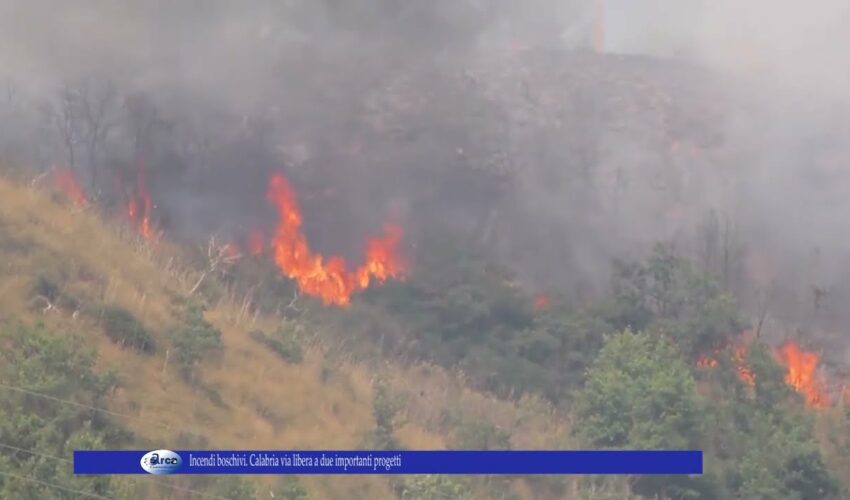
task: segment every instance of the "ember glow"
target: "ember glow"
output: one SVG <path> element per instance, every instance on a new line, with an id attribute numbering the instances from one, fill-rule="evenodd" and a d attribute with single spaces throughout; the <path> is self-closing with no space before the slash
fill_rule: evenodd
<path id="1" fill-rule="evenodd" d="M 262 229 L 258 228 L 254 228 L 250 233 L 248 238 L 249 248 L 251 255 L 257 256 L 263 254 L 266 248 L 265 239 Z"/>
<path id="2" fill-rule="evenodd" d="M 806 404 L 811 407 L 822 408 L 828 407 L 830 403 L 824 382 L 818 375 L 817 371 L 819 362 L 819 357 L 816 353 L 805 351 L 792 341 L 788 341 L 778 348 L 777 356 L 780 361 L 787 369 L 785 380 L 787 384 L 793 387 L 805 397 Z"/>
<path id="3" fill-rule="evenodd" d="M 747 343 L 741 342 L 734 346 L 731 355 L 735 368 L 737 374 L 740 380 L 746 384 L 752 386 L 755 382 L 755 376 L 751 369 L 746 365 L 746 359 L 748 351 Z M 717 357 L 724 348 L 714 350 L 713 355 L 703 355 L 698 357 L 695 364 L 700 368 L 709 369 L 714 368 L 719 365 Z"/>
<path id="4" fill-rule="evenodd" d="M 155 241 L 159 239 L 160 234 L 153 228 L 151 220 L 152 205 L 151 198 L 146 186 L 145 164 L 140 160 L 137 165 L 137 176 L 135 188 L 131 193 L 126 208 L 127 212 L 127 216 L 130 222 L 146 240 Z"/>
<path id="5" fill-rule="evenodd" d="M 57 188 L 62 191 L 73 204 L 77 206 L 83 206 L 87 204 L 88 198 L 85 192 L 80 185 L 71 169 L 66 167 L 55 169 L 54 178 Z"/>
<path id="6" fill-rule="evenodd" d="M 271 178 L 266 198 L 278 209 L 279 221 L 272 235 L 270 244 L 275 263 L 284 275 L 296 281 L 301 291 L 305 294 L 320 298 L 324 303 L 342 306 L 349 306 L 352 293 L 365 289 L 372 283 L 382 283 L 391 278 L 398 279 L 404 277 L 404 267 L 398 253 L 402 235 L 401 229 L 393 225 L 385 225 L 383 237 L 369 240 L 366 247 L 364 264 L 355 270 L 349 270 L 343 258 L 338 256 L 325 257 L 311 251 L 306 237 L 302 231 L 303 218 L 298 206 L 295 191 L 284 176 L 277 174 Z"/>
<path id="7" fill-rule="evenodd" d="M 238 259 L 243 254 L 240 248 L 237 243 L 230 242 L 225 245 L 222 249 L 222 253 L 225 258 L 230 259 Z"/>
<path id="8" fill-rule="evenodd" d="M 546 294 L 541 293 L 536 295 L 534 301 L 533 306 L 534 310 L 538 312 L 547 308 L 550 304 L 550 300 Z"/>

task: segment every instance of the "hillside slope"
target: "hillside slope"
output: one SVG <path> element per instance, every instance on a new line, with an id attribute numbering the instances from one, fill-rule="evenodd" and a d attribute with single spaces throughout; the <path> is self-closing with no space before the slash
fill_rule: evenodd
<path id="1" fill-rule="evenodd" d="M 221 332 L 222 347 L 203 357 L 192 377 L 182 376 L 174 341 L 196 274 L 180 269 L 176 251 L 163 244 L 155 251 L 115 225 L 111 227 L 91 210 L 75 208 L 61 198 L 0 179 L 0 328 L 5 334 L 21 325 L 40 325 L 52 335 L 79 334 L 97 354 L 96 372 L 115 371 L 119 380 L 100 406 L 111 413 L 106 417 L 134 432 L 130 445 L 175 447 L 318 449 L 345 449 L 365 446 L 376 427 L 375 415 L 387 401 L 405 402 L 393 432 L 401 445 L 421 449 L 447 447 L 468 422 L 486 429 L 505 429 L 517 447 L 548 447 L 566 437 L 564 419 L 531 397 L 516 404 L 498 400 L 466 388 L 458 378 L 432 366 L 391 364 L 373 367 L 328 353 L 308 330 L 291 350 L 304 353 L 285 361 L 249 332 L 260 330 L 271 332 L 288 322 L 267 315 L 247 316 L 237 303 L 226 298 L 207 306 L 206 321 Z M 313 498 L 386 498 L 401 486 L 379 477 L 326 478 L 301 478 L 299 485 Z M 121 309 L 138 319 L 152 338 L 153 352 L 140 352 L 105 335 L 108 311 Z M 181 498 L 188 493 L 137 479 L 150 498 Z M 197 489 L 213 487 L 211 481 L 174 479 L 170 484 Z M 524 480 L 515 480 L 507 490 L 528 498 L 532 491 Z M 277 485 L 273 480 L 257 481 L 258 494 Z M 486 481 L 471 485 L 480 495 L 489 496 Z M 84 480 L 69 478 L 71 485 Z"/>

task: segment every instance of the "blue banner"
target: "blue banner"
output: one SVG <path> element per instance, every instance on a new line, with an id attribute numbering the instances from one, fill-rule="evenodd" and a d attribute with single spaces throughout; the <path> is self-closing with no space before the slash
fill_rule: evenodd
<path id="1" fill-rule="evenodd" d="M 293 475 L 298 474 L 466 474 L 528 475 L 547 474 L 632 474 L 641 475 L 670 474 L 703 474 L 703 451 L 407 451 L 274 451 L 252 450 L 229 451 L 217 450 L 161 450 L 150 451 L 74 451 L 74 473 L 83 475 L 106 474 L 265 474 Z"/>

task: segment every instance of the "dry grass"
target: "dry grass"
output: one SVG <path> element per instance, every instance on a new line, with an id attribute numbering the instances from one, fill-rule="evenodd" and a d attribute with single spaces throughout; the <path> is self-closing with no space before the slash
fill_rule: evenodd
<path id="1" fill-rule="evenodd" d="M 167 332 L 176 323 L 174 299 L 185 295 L 195 277 L 176 266 L 167 247 L 154 250 L 115 227 L 111 228 L 93 211 L 76 209 L 46 193 L 0 180 L 0 323 L 42 321 L 58 329 L 81 332 L 99 354 L 99 366 L 118 369 L 124 383 L 111 400 L 111 410 L 129 415 L 126 422 L 145 441 L 172 447 L 180 434 L 202 436 L 213 448 L 340 449 L 360 447 L 366 434 L 374 427 L 372 386 L 376 373 L 364 365 L 329 357 L 320 345 L 307 345 L 302 363 L 286 364 L 248 335 L 253 327 L 272 331 L 281 319 L 268 316 L 247 316 L 239 301 L 223 300 L 207 313 L 207 319 L 223 332 L 224 348 L 220 356 L 206 363 L 200 372 L 204 384 L 218 392 L 225 405 L 215 405 L 204 392 L 187 385 L 167 362 Z M 452 437 L 439 418 L 447 413 L 460 414 L 465 418 L 487 419 L 510 431 L 516 448 L 548 448 L 565 433 L 564 419 L 540 401 L 529 399 L 517 404 L 497 400 L 467 388 L 461 378 L 435 367 L 387 364 L 382 373 L 409 404 L 397 436 L 405 446 L 418 449 L 446 448 Z M 37 275 L 47 276 L 81 304 L 119 305 L 134 313 L 151 331 L 160 347 L 154 356 L 143 356 L 112 343 L 101 331 L 96 317 L 63 307 L 42 312 L 43 307 L 32 303 L 32 283 Z M 303 478 L 313 498 L 390 498 L 389 482 L 383 477 Z M 519 480 L 514 487 L 527 498 L 531 493 Z"/>

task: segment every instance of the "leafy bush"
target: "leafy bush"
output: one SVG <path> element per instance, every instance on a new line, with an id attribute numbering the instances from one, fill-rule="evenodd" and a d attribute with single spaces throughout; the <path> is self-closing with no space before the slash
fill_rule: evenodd
<path id="1" fill-rule="evenodd" d="M 106 306 L 101 311 L 101 320 L 104 331 L 111 340 L 121 345 L 125 345 L 144 353 L 151 354 L 156 351 L 156 345 L 152 336 L 135 316 L 125 309 L 117 306 Z"/>
<path id="2" fill-rule="evenodd" d="M 282 481 L 281 485 L 277 487 L 273 496 L 275 499 L 279 498 L 285 500 L 305 500 L 309 498 L 306 488 L 301 483 L 298 478 L 293 476 L 294 477 L 289 477 Z"/>
<path id="3" fill-rule="evenodd" d="M 488 421 L 470 421 L 462 424 L 456 434 L 456 443 L 455 448 L 459 449 L 476 450 L 481 450 L 510 449 L 510 433 L 497 427 L 492 423 Z"/>
<path id="4" fill-rule="evenodd" d="M 103 407 L 107 396 L 118 383 L 113 373 L 99 374 L 94 371 L 96 358 L 94 352 L 87 348 L 84 339 L 74 334 L 49 332 L 39 326 L 0 331 L 0 379 L 5 384 L 26 389 L 29 393 L 0 391 L 0 434 L 4 445 L 32 451 L 28 454 L 9 448 L 0 448 L 0 498 L 68 498 L 57 494 L 59 490 L 34 482 L 19 480 L 11 476 L 29 477 L 81 492 L 77 497 L 118 497 L 114 479 L 106 476 L 83 478 L 69 475 L 67 462 L 44 457 L 70 457 L 74 449 L 122 448 L 130 443 L 133 436 L 104 412 L 93 412 L 89 407 Z M 64 404 L 38 396 L 34 392 L 77 404 Z"/>
<path id="5" fill-rule="evenodd" d="M 59 285 L 45 275 L 42 274 L 37 276 L 32 288 L 33 294 L 37 296 L 42 296 L 54 303 L 59 296 L 61 291 Z"/>
<path id="6" fill-rule="evenodd" d="M 387 450 L 400 448 L 400 443 L 395 435 L 396 421 L 399 413 L 403 408 L 403 400 L 396 394 L 394 394 L 389 386 L 385 381 L 378 379 L 374 385 L 373 414 L 376 424 L 375 428 L 370 435 L 368 441 L 367 445 L 379 449 Z"/>
<path id="7" fill-rule="evenodd" d="M 236 500 L 253 500 L 257 498 L 257 493 L 256 489 L 252 483 L 244 479 L 237 476 L 226 476 L 216 481 L 216 485 L 213 489 L 213 494 L 218 497 Z"/>
<path id="8" fill-rule="evenodd" d="M 279 357 L 286 362 L 291 363 L 300 363 L 303 359 L 303 349 L 296 334 L 290 328 L 283 326 L 270 336 L 260 330 L 252 331 L 250 335 L 255 340 L 271 349 Z"/>
<path id="9" fill-rule="evenodd" d="M 460 480 L 449 476 L 441 475 L 424 475 L 412 477 L 403 483 L 401 497 L 404 500 L 440 500 L 447 499 L 470 500 L 474 498 L 468 486 Z"/>
<path id="10" fill-rule="evenodd" d="M 183 378 L 190 382 L 195 382 L 195 371 L 197 364 L 210 352 L 222 349 L 221 332 L 204 319 L 203 315 L 204 309 L 196 304 L 191 304 L 186 308 L 180 323 L 172 332 L 172 338 L 175 354 L 174 359 Z"/>
<path id="11" fill-rule="evenodd" d="M 48 302 L 39 304 L 39 307 L 46 308 L 48 304 L 60 309 L 73 310 L 79 308 L 79 302 L 73 297 L 63 291 L 61 286 L 54 280 L 43 274 L 39 274 L 33 282 L 31 290 L 32 297 L 34 302 Z"/>

